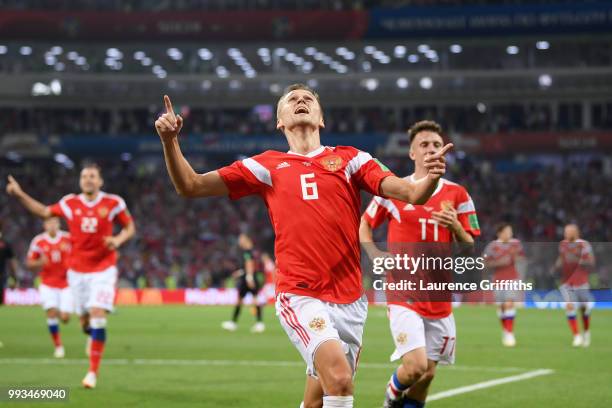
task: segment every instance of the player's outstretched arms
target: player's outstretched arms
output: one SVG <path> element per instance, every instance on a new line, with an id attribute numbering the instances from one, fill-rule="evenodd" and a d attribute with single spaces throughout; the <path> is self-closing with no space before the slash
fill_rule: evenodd
<path id="1" fill-rule="evenodd" d="M 182 196 L 187 197 L 200 197 L 226 195 L 229 193 L 226 185 L 217 171 L 213 171 L 203 174 L 199 174 L 195 172 L 182 153 L 178 140 L 178 135 L 183 125 L 183 120 L 181 116 L 175 114 L 169 97 L 165 94 L 164 101 L 166 109 L 166 113 L 162 115 L 156 120 L 155 125 L 156 130 L 162 142 L 166 166 L 170 177 L 177 193 Z"/>
<path id="2" fill-rule="evenodd" d="M 49 208 L 43 204 L 33 198 L 26 193 L 22 190 L 19 184 L 12 175 L 8 175 L 8 183 L 6 187 L 6 190 L 9 195 L 16 197 L 25 208 L 33 214 L 43 219 L 51 218 L 51 212 Z"/>
<path id="3" fill-rule="evenodd" d="M 420 205 L 425 204 L 434 192 L 437 186 L 439 179 L 445 174 L 446 168 L 446 161 L 444 156 L 448 150 L 452 148 L 453 144 L 449 143 L 438 152 L 425 158 L 424 165 L 428 172 L 426 177 L 420 179 L 413 183 L 407 180 L 394 176 L 386 177 L 381 184 L 381 192 L 385 197 L 394 198 L 409 203 Z"/>

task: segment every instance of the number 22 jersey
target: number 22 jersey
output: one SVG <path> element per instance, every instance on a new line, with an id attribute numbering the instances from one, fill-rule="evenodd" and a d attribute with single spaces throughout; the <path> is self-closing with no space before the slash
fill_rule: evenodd
<path id="1" fill-rule="evenodd" d="M 48 207 L 54 216 L 60 216 L 67 221 L 71 238 L 72 250 L 69 260 L 69 267 L 72 271 L 83 273 L 99 272 L 117 264 L 117 252 L 106 247 L 104 238 L 113 235 L 113 225 L 116 221 L 122 226 L 129 224 L 132 220 L 124 200 L 118 196 L 100 191 L 94 201 L 88 201 L 83 194 L 70 194 L 64 197 L 57 203 Z"/>
<path id="2" fill-rule="evenodd" d="M 355 148 L 346 146 L 328 147 L 322 146 L 306 155 L 289 152 L 267 151 L 218 170 L 228 188 L 231 200 L 254 194 L 260 195 L 265 201 L 276 236 L 275 253 L 277 260 L 276 291 L 312 297 L 335 303 L 352 303 L 363 294 L 360 263 L 360 248 L 358 232 L 360 219 L 361 189 L 378 196 L 381 181 L 392 173 L 370 155 Z"/>

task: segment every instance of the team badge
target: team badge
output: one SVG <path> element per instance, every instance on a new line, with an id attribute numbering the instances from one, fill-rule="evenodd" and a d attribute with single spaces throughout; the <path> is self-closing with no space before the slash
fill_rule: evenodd
<path id="1" fill-rule="evenodd" d="M 320 317 L 315 317 L 310 321 L 309 326 L 313 331 L 319 332 L 323 331 L 326 327 L 326 320 Z"/>
<path id="2" fill-rule="evenodd" d="M 318 161 L 323 165 L 323 167 L 327 170 L 333 172 L 340 170 L 341 166 L 342 166 L 343 162 L 342 158 L 336 155 L 331 155 L 323 158 Z"/>
<path id="3" fill-rule="evenodd" d="M 453 208 L 453 202 L 450 200 L 443 200 L 440 205 L 443 211 L 444 210 L 449 210 Z"/>
<path id="4" fill-rule="evenodd" d="M 109 212 L 108 208 L 104 207 L 102 207 L 98 209 L 98 213 L 99 217 L 104 218 L 108 215 Z"/>
<path id="5" fill-rule="evenodd" d="M 68 243 L 64 242 L 60 244 L 60 250 L 64 252 L 66 252 L 70 250 L 70 245 Z"/>
<path id="6" fill-rule="evenodd" d="M 407 342 L 408 338 L 407 333 L 401 332 L 403 333 L 399 333 L 396 338 L 396 343 L 399 345 L 405 345 Z"/>

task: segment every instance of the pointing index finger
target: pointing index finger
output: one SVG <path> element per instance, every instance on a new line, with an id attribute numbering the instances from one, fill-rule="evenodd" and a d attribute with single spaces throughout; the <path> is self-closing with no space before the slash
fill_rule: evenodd
<path id="1" fill-rule="evenodd" d="M 448 143 L 438 152 L 433 156 L 437 157 L 441 157 L 445 155 L 449 150 L 453 148 L 454 145 L 452 143 Z"/>
<path id="2" fill-rule="evenodd" d="M 169 97 L 168 95 L 164 95 L 164 102 L 166 109 L 167 113 L 174 115 L 173 107 Z"/>

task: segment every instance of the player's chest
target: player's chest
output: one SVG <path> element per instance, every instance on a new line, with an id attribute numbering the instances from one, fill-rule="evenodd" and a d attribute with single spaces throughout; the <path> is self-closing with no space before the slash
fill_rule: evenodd
<path id="1" fill-rule="evenodd" d="M 455 201 L 451 196 L 446 198 L 438 199 L 431 199 L 424 205 L 415 205 L 394 200 L 393 202 L 398 211 L 401 222 L 409 224 L 411 223 L 416 224 L 420 223 L 422 219 L 431 219 L 433 214 L 433 213 L 442 211 L 445 209 L 456 208 Z"/>
<path id="2" fill-rule="evenodd" d="M 358 190 L 347 175 L 346 168 L 347 162 L 338 156 L 330 156 L 319 159 L 312 159 L 306 158 L 302 159 L 284 160 L 273 168 L 271 172 L 273 199 L 282 200 L 312 201 L 334 199 L 339 196 L 352 197 L 357 196 Z"/>
<path id="3" fill-rule="evenodd" d="M 109 218 L 110 212 L 110 207 L 103 205 L 93 207 L 81 206 L 76 207 L 73 211 L 72 230 L 83 233 L 94 233 L 112 226 L 112 223 Z"/>
<path id="4" fill-rule="evenodd" d="M 57 242 L 49 243 L 51 242 L 44 242 L 39 245 L 41 249 L 48 259 L 53 263 L 58 263 L 62 262 L 62 260 L 70 250 L 70 244 L 66 239 L 62 239 Z"/>

